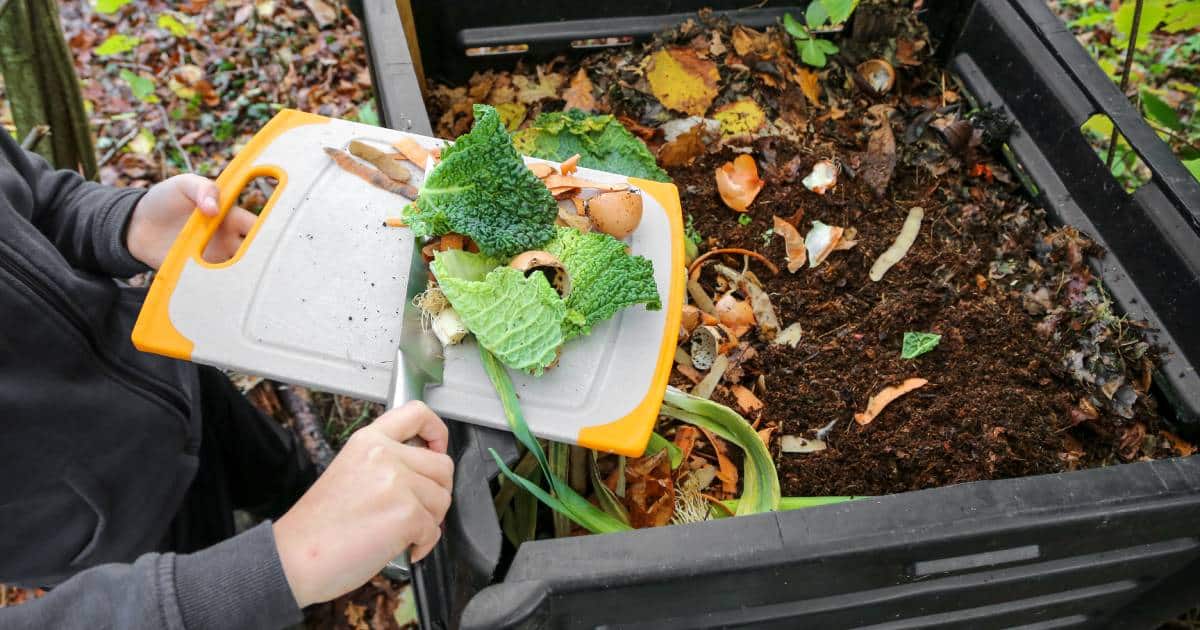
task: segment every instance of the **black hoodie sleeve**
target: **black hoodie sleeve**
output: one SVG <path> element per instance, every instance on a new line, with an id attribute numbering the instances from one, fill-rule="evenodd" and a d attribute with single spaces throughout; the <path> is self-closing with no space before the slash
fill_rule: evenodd
<path id="1" fill-rule="evenodd" d="M 271 523 L 267 522 L 200 552 L 185 555 L 148 553 L 138 558 L 133 564 L 105 564 L 83 571 L 36 600 L 0 610 L 0 627 L 16 629 L 53 628 L 64 630 L 106 628 L 129 630 L 259 630 L 288 627 L 302 621 L 303 616 L 290 590 L 276 550 Z"/>
<path id="2" fill-rule="evenodd" d="M 26 190 L 0 190 L 9 198 L 26 198 L 27 206 L 14 204 L 55 246 L 73 267 L 117 277 L 128 277 L 147 270 L 147 266 L 133 258 L 125 245 L 125 231 L 130 217 L 144 190 L 115 188 L 88 181 L 73 171 L 55 170 L 37 154 L 22 149 L 7 132 L 0 129 L 0 150 L 19 176 L 18 184 Z M 9 180 L 0 183 L 7 188 L 14 184 Z"/>

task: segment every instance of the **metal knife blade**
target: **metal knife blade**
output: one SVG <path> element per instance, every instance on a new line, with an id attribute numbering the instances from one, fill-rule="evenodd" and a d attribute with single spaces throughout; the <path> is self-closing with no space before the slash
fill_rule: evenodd
<path id="1" fill-rule="evenodd" d="M 388 403 L 388 409 L 399 407 L 409 401 L 423 399 L 426 386 L 441 384 L 443 377 L 444 358 L 442 345 L 432 331 L 423 321 L 423 313 L 415 303 L 415 298 L 427 288 L 428 267 L 422 255 L 420 242 L 414 242 L 406 290 L 407 294 L 403 311 L 400 344 L 396 354 Z M 408 579 L 410 570 L 409 554 L 408 550 L 387 564 L 382 572 L 393 579 Z M 414 438 L 408 442 L 414 445 L 425 446 L 420 438 Z"/>

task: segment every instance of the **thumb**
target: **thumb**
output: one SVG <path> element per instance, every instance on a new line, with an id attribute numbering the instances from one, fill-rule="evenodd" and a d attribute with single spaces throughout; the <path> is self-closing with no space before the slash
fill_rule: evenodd
<path id="1" fill-rule="evenodd" d="M 203 215 L 214 216 L 219 213 L 219 192 L 214 182 L 206 178 L 193 174 L 179 175 L 178 189 L 200 210 Z"/>

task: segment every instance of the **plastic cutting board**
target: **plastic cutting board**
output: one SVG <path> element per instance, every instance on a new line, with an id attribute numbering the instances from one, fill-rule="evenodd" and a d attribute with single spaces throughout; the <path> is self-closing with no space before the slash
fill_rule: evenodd
<path id="1" fill-rule="evenodd" d="M 399 216 L 406 201 L 337 168 L 322 147 L 346 148 L 356 138 L 384 148 L 406 134 L 428 149 L 444 143 L 437 139 L 287 110 L 278 113 L 244 148 L 218 178 L 223 212 L 213 219 L 194 212 L 155 278 L 132 336 L 136 346 L 142 350 L 376 401 L 386 400 L 398 343 L 409 259 L 414 240 L 409 229 L 384 226 L 386 218 Z M 652 260 L 664 310 L 649 311 L 638 305 L 595 327 L 591 335 L 568 342 L 559 365 L 538 379 L 512 370 L 525 417 L 534 433 L 555 440 L 628 455 L 641 455 L 653 427 L 673 360 L 685 285 L 683 227 L 675 186 L 579 168 L 578 177 L 601 182 L 628 182 L 644 196 L 644 219 L 629 241 L 632 252 Z M 424 401 L 445 417 L 504 429 L 506 425 L 499 401 L 485 374 L 472 342 L 446 348 L 444 384 L 427 388 Z M 274 176 L 279 183 L 241 247 L 230 260 L 217 264 L 205 262 L 200 253 L 239 193 L 254 177 Z M 421 174 L 415 167 L 413 183 L 419 187 Z"/>

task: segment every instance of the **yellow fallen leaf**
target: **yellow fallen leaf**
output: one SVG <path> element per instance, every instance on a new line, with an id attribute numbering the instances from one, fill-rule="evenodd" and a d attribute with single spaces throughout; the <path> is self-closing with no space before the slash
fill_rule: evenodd
<path id="1" fill-rule="evenodd" d="M 661 49 L 651 56 L 647 78 L 653 94 L 662 104 L 670 109 L 697 116 L 703 116 L 718 93 L 719 72 L 715 63 L 709 60 L 699 58 L 694 50 L 687 48 Z"/>
<path id="2" fill-rule="evenodd" d="M 743 413 L 750 413 L 763 409 L 763 402 L 749 389 L 741 385 L 733 385 L 731 390 L 735 397 L 737 405 Z"/>
<path id="3" fill-rule="evenodd" d="M 539 67 L 536 79 L 520 75 L 513 76 L 512 81 L 517 90 L 517 99 L 522 103 L 530 104 L 543 99 L 552 99 L 558 97 L 559 89 L 565 81 L 564 75 L 555 72 L 545 73 Z"/>
<path id="4" fill-rule="evenodd" d="M 495 106 L 500 119 L 508 131 L 515 131 L 525 120 L 527 113 L 527 108 L 525 104 L 521 103 L 502 103 Z"/>
<path id="5" fill-rule="evenodd" d="M 794 77 L 804 94 L 807 100 L 814 106 L 820 106 L 821 87 L 819 81 L 819 77 L 817 73 L 803 68 L 798 68 Z"/>
<path id="6" fill-rule="evenodd" d="M 919 378 L 909 378 L 899 385 L 886 387 L 869 399 L 866 411 L 854 415 L 855 421 L 860 425 L 869 424 L 886 406 L 899 397 L 928 383 L 927 379 Z"/>
<path id="7" fill-rule="evenodd" d="M 728 137 L 753 134 L 758 131 L 766 121 L 766 115 L 758 104 L 752 98 L 742 98 L 719 107 L 713 114 L 713 118 L 721 122 L 721 136 Z"/>
<path id="8" fill-rule="evenodd" d="M 584 69 L 580 68 L 571 81 L 568 88 L 564 91 L 562 96 L 565 102 L 564 109 L 576 108 L 586 112 L 595 112 L 596 103 L 593 93 L 593 85 Z"/>

